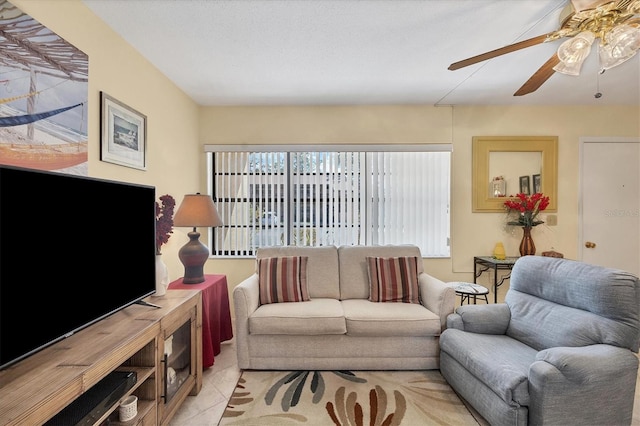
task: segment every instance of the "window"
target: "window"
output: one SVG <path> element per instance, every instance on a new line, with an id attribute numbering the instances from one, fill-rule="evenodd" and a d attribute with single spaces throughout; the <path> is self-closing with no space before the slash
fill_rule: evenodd
<path id="1" fill-rule="evenodd" d="M 217 256 L 242 257 L 253 256 L 257 247 L 280 245 L 312 246 L 378 244 L 414 244 L 420 247 L 423 257 L 446 257 L 450 255 L 449 240 L 450 164 L 451 146 L 427 144 L 371 146 L 337 145 L 313 147 L 307 146 L 244 146 L 206 145 L 209 157 L 211 192 L 224 225 L 214 229 L 210 251 Z"/>

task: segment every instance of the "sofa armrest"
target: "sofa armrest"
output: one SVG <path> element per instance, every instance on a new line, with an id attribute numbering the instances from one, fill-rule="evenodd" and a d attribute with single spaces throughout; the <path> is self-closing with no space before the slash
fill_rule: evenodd
<path id="1" fill-rule="evenodd" d="M 455 313 L 451 314 L 447 319 L 447 328 L 453 328 L 475 333 L 484 334 L 493 334 L 500 335 L 505 334 L 510 321 L 511 315 L 508 305 L 501 303 L 502 304 L 478 305 L 466 305 L 458 307 Z"/>
<path id="2" fill-rule="evenodd" d="M 453 312 L 455 307 L 455 290 L 449 286 L 444 282 L 424 272 L 418 275 L 418 280 L 421 304 L 440 317 L 441 327 L 443 331 L 446 327 L 447 316 Z"/>
<path id="3" fill-rule="evenodd" d="M 259 307 L 259 282 L 257 273 L 255 273 L 247 278 L 235 287 L 233 291 L 233 297 L 235 321 L 235 327 L 237 354 L 239 368 L 249 368 L 249 355 L 248 346 L 249 324 L 248 320 L 250 315 Z"/>
<path id="4" fill-rule="evenodd" d="M 638 367 L 638 357 L 628 349 L 603 344 L 578 347 L 556 347 L 540 351 L 529 370 L 529 387 L 530 395 L 529 424 L 631 424 Z"/>

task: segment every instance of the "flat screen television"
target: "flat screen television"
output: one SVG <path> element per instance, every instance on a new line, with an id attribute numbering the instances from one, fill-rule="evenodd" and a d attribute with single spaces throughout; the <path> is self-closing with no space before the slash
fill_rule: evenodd
<path id="1" fill-rule="evenodd" d="M 0 165 L 0 370 L 5 368 L 146 297 L 155 293 L 155 187 L 149 186 Z"/>

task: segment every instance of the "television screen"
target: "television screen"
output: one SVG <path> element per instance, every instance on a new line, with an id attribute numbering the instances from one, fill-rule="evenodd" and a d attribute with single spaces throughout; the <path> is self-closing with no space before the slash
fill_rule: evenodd
<path id="1" fill-rule="evenodd" d="M 6 166 L 0 166 L 0 370 L 155 292 L 155 187 Z"/>

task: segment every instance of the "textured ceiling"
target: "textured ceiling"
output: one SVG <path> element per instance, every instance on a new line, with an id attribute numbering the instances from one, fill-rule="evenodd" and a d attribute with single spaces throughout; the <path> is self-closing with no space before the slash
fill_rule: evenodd
<path id="1" fill-rule="evenodd" d="M 422 104 L 437 105 L 510 104 L 569 105 L 640 104 L 640 55 L 602 75 L 598 74 L 596 44 L 578 78 L 556 73 L 534 93 L 517 97 L 512 96 L 530 76 L 551 57 L 564 39 L 534 46 L 455 71 L 446 70 L 450 63 L 556 30 L 560 27 L 559 17 L 568 0 L 242 0 L 228 1 L 206 0 L 82 0 L 86 5 L 171 80 L 200 105 L 346 105 L 369 104 Z"/>

